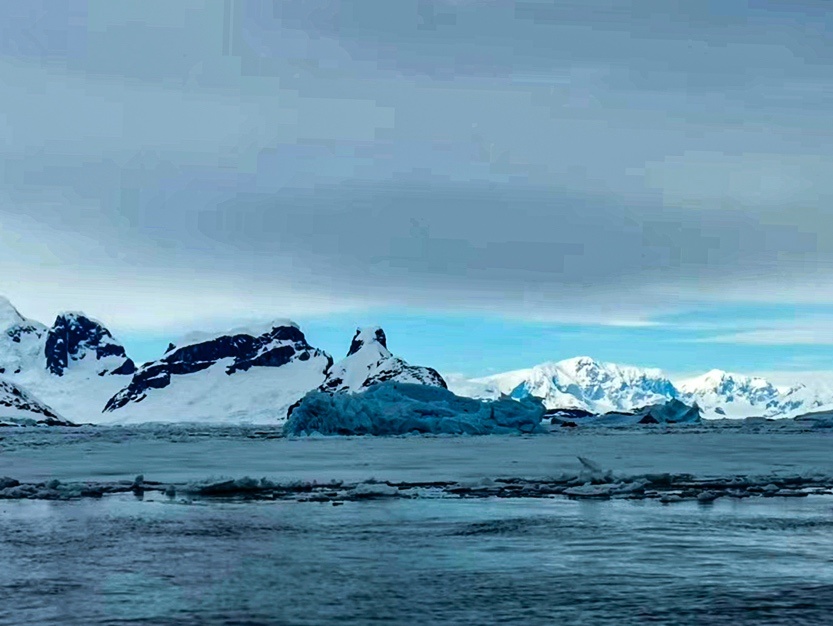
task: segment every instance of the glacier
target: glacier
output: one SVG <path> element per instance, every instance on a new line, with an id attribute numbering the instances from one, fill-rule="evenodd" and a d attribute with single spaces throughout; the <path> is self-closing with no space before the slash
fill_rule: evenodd
<path id="1" fill-rule="evenodd" d="M 478 435 L 539 432 L 545 407 L 538 401 L 531 398 L 517 401 L 506 398 L 488 402 L 457 396 L 443 387 L 388 381 L 371 386 L 361 394 L 334 394 L 318 391 L 310 392 L 291 411 L 283 432 L 289 435 L 309 435 L 315 433 L 326 435 L 402 435 L 414 433 Z"/>

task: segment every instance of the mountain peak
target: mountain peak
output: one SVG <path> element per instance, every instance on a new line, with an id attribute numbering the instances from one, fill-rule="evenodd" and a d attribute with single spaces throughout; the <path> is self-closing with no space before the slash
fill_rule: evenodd
<path id="1" fill-rule="evenodd" d="M 91 355 L 91 360 L 99 361 L 107 360 L 106 364 L 99 364 L 95 366 L 98 374 L 131 374 L 136 370 L 133 361 L 128 358 L 124 349 L 101 323 L 80 312 L 65 312 L 58 315 L 52 327 L 48 332 L 44 348 L 46 359 L 46 367 L 53 375 L 62 376 L 72 363 L 79 362 Z"/>
<path id="2" fill-rule="evenodd" d="M 742 389 L 753 390 L 767 390 L 776 391 L 776 387 L 762 377 L 739 374 L 717 369 L 712 369 L 703 375 L 680 382 L 679 389 L 689 392 L 694 392 L 707 390 L 724 392 Z"/>
<path id="3" fill-rule="evenodd" d="M 348 357 L 355 354 L 364 347 L 375 344 L 380 345 L 384 352 L 390 354 L 387 348 L 387 341 L 383 328 L 376 326 L 371 327 L 357 328 L 351 343 L 350 348 L 347 354 Z"/>
<path id="4" fill-rule="evenodd" d="M 227 332 L 190 334 L 182 343 L 170 344 L 161 359 L 144 364 L 135 374 L 129 384 L 106 402 L 105 412 L 113 412 L 128 406 L 134 413 L 151 416 L 153 409 L 144 414 L 143 409 L 164 404 L 168 392 L 183 414 L 195 415 L 195 411 L 211 414 L 223 414 L 234 409 L 228 399 L 243 396 L 248 403 L 262 396 L 276 402 L 275 408 L 269 407 L 262 410 L 271 412 L 288 398 L 293 402 L 323 381 L 333 361 L 328 354 L 309 345 L 298 325 L 286 320 L 278 320 L 266 326 L 235 329 Z M 177 389 L 161 394 L 160 390 L 171 386 Z M 216 408 L 208 405 L 212 396 L 218 404 Z M 152 401 L 142 403 L 143 410 L 135 406 L 148 398 Z M 254 369 L 250 377 L 238 375 Z M 188 385 L 180 385 L 182 379 L 190 381 Z M 267 385 L 262 384 L 264 380 L 272 381 Z"/>
<path id="5" fill-rule="evenodd" d="M 332 367 L 320 390 L 334 393 L 345 392 L 355 393 L 363 391 L 374 384 L 390 380 L 444 387 L 448 386 L 437 371 L 429 367 L 413 366 L 388 351 L 385 332 L 378 326 L 357 328 L 346 357 Z"/>
<path id="6" fill-rule="evenodd" d="M 531 396 L 541 398 L 548 409 L 575 408 L 595 413 L 605 413 L 611 411 L 625 411 L 667 401 L 676 397 L 678 393 L 669 379 L 659 370 L 602 362 L 587 356 L 580 356 L 555 362 L 544 363 L 527 370 L 520 370 L 492 376 L 479 380 L 484 393 L 492 395 L 498 392 L 519 399 Z"/>
<path id="7" fill-rule="evenodd" d="M 597 360 L 592 357 L 586 355 L 582 355 L 559 361 L 559 363 L 566 364 L 572 364 L 578 366 L 584 366 L 599 365 L 600 361 Z"/>
<path id="8" fill-rule="evenodd" d="M 226 337 L 242 336 L 257 337 L 264 337 L 281 333 L 281 332 L 295 335 L 301 334 L 299 325 L 292 320 L 278 318 L 265 323 L 253 323 L 249 325 L 214 331 L 191 331 L 169 345 L 180 348 L 187 346 L 208 343 Z"/>
<path id="9" fill-rule="evenodd" d="M 26 320 L 6 297 L 0 295 L 0 330 L 6 330 L 25 322 Z"/>

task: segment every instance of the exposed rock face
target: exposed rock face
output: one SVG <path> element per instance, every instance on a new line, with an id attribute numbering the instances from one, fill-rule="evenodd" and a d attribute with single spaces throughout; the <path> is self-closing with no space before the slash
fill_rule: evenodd
<path id="1" fill-rule="evenodd" d="M 372 385 L 388 381 L 426 385 L 448 388 L 441 375 L 433 368 L 411 365 L 402 359 L 393 355 L 388 349 L 385 333 L 380 327 L 357 329 L 346 357 L 332 367 L 325 382 L 320 387 L 321 391 L 333 393 L 354 393 L 364 391 Z"/>
<path id="2" fill-rule="evenodd" d="M 161 359 L 143 365 L 135 374 L 129 385 L 108 401 L 105 410 L 110 412 L 145 399 L 149 390 L 167 388 L 174 378 L 197 373 L 216 366 L 223 368 L 226 375 L 231 376 L 257 367 L 278 368 L 294 362 L 305 362 L 315 358 L 323 363 L 321 375 L 332 365 L 332 358 L 325 353 L 310 346 L 298 327 L 290 323 L 273 326 L 269 331 L 258 335 L 242 332 L 231 333 L 177 347 L 171 344 L 168 351 Z"/>
<path id="3" fill-rule="evenodd" d="M 63 376 L 70 364 L 88 359 L 101 362 L 95 366 L 97 375 L 131 375 L 137 370 L 133 361 L 127 357 L 124 347 L 116 341 L 108 330 L 98 322 L 78 313 L 65 313 L 58 316 L 46 337 L 44 349 L 47 370 L 57 376 Z"/>

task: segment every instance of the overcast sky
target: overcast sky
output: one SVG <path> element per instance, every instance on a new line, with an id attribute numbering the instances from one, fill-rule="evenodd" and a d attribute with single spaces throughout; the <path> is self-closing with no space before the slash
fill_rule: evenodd
<path id="1" fill-rule="evenodd" d="M 586 353 L 684 371 L 722 367 L 750 370 L 827 369 L 833 346 L 833 56 L 830 7 L 826 1 L 648 0 L 509 0 L 41 1 L 0 4 L 0 290 L 28 315 L 46 320 L 62 309 L 82 309 L 106 322 L 148 359 L 169 333 L 273 317 L 296 317 L 336 353 L 346 350 L 352 326 L 386 319 L 393 344 L 444 369 L 476 374 Z M 513 351 L 515 336 L 530 338 L 528 348 Z"/>

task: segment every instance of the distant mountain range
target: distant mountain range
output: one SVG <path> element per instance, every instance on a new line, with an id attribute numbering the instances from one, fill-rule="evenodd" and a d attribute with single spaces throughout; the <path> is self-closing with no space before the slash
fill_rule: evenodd
<path id="1" fill-rule="evenodd" d="M 833 389 L 816 386 L 799 385 L 785 388 L 776 386 L 762 378 L 713 370 L 699 377 L 673 382 L 660 370 L 600 362 L 588 357 L 578 357 L 556 362 L 546 363 L 530 368 L 474 379 L 449 379 L 449 388 L 456 393 L 473 397 L 494 398 L 502 394 L 519 399 L 530 396 L 541 398 L 548 409 L 577 409 L 594 413 L 628 411 L 674 399 L 690 405 L 697 404 L 705 418 L 791 417 L 822 409 L 833 408 Z"/>
<path id="2" fill-rule="evenodd" d="M 699 407 L 706 418 L 789 417 L 833 407 L 833 390 L 802 385 L 781 389 L 763 379 L 713 370 L 697 378 L 673 382 L 659 370 L 605 363 L 584 356 L 482 378 L 445 380 L 434 368 L 412 365 L 390 352 L 384 330 L 374 327 L 357 330 L 345 358 L 337 362 L 323 350 L 310 346 L 299 326 L 288 320 L 278 320 L 258 328 L 246 328 L 211 334 L 192 334 L 170 347 L 156 360 L 137 366 L 104 324 L 79 312 L 59 314 L 50 327 L 21 315 L 10 302 L 0 296 L 0 423 L 124 423 L 192 421 L 210 423 L 272 423 L 286 419 L 287 411 L 313 389 L 331 393 L 360 393 L 378 382 L 393 381 L 447 387 L 457 395 L 493 399 L 503 395 L 518 399 L 539 397 L 548 409 L 571 409 L 597 414 L 629 411 L 674 400 Z"/>

